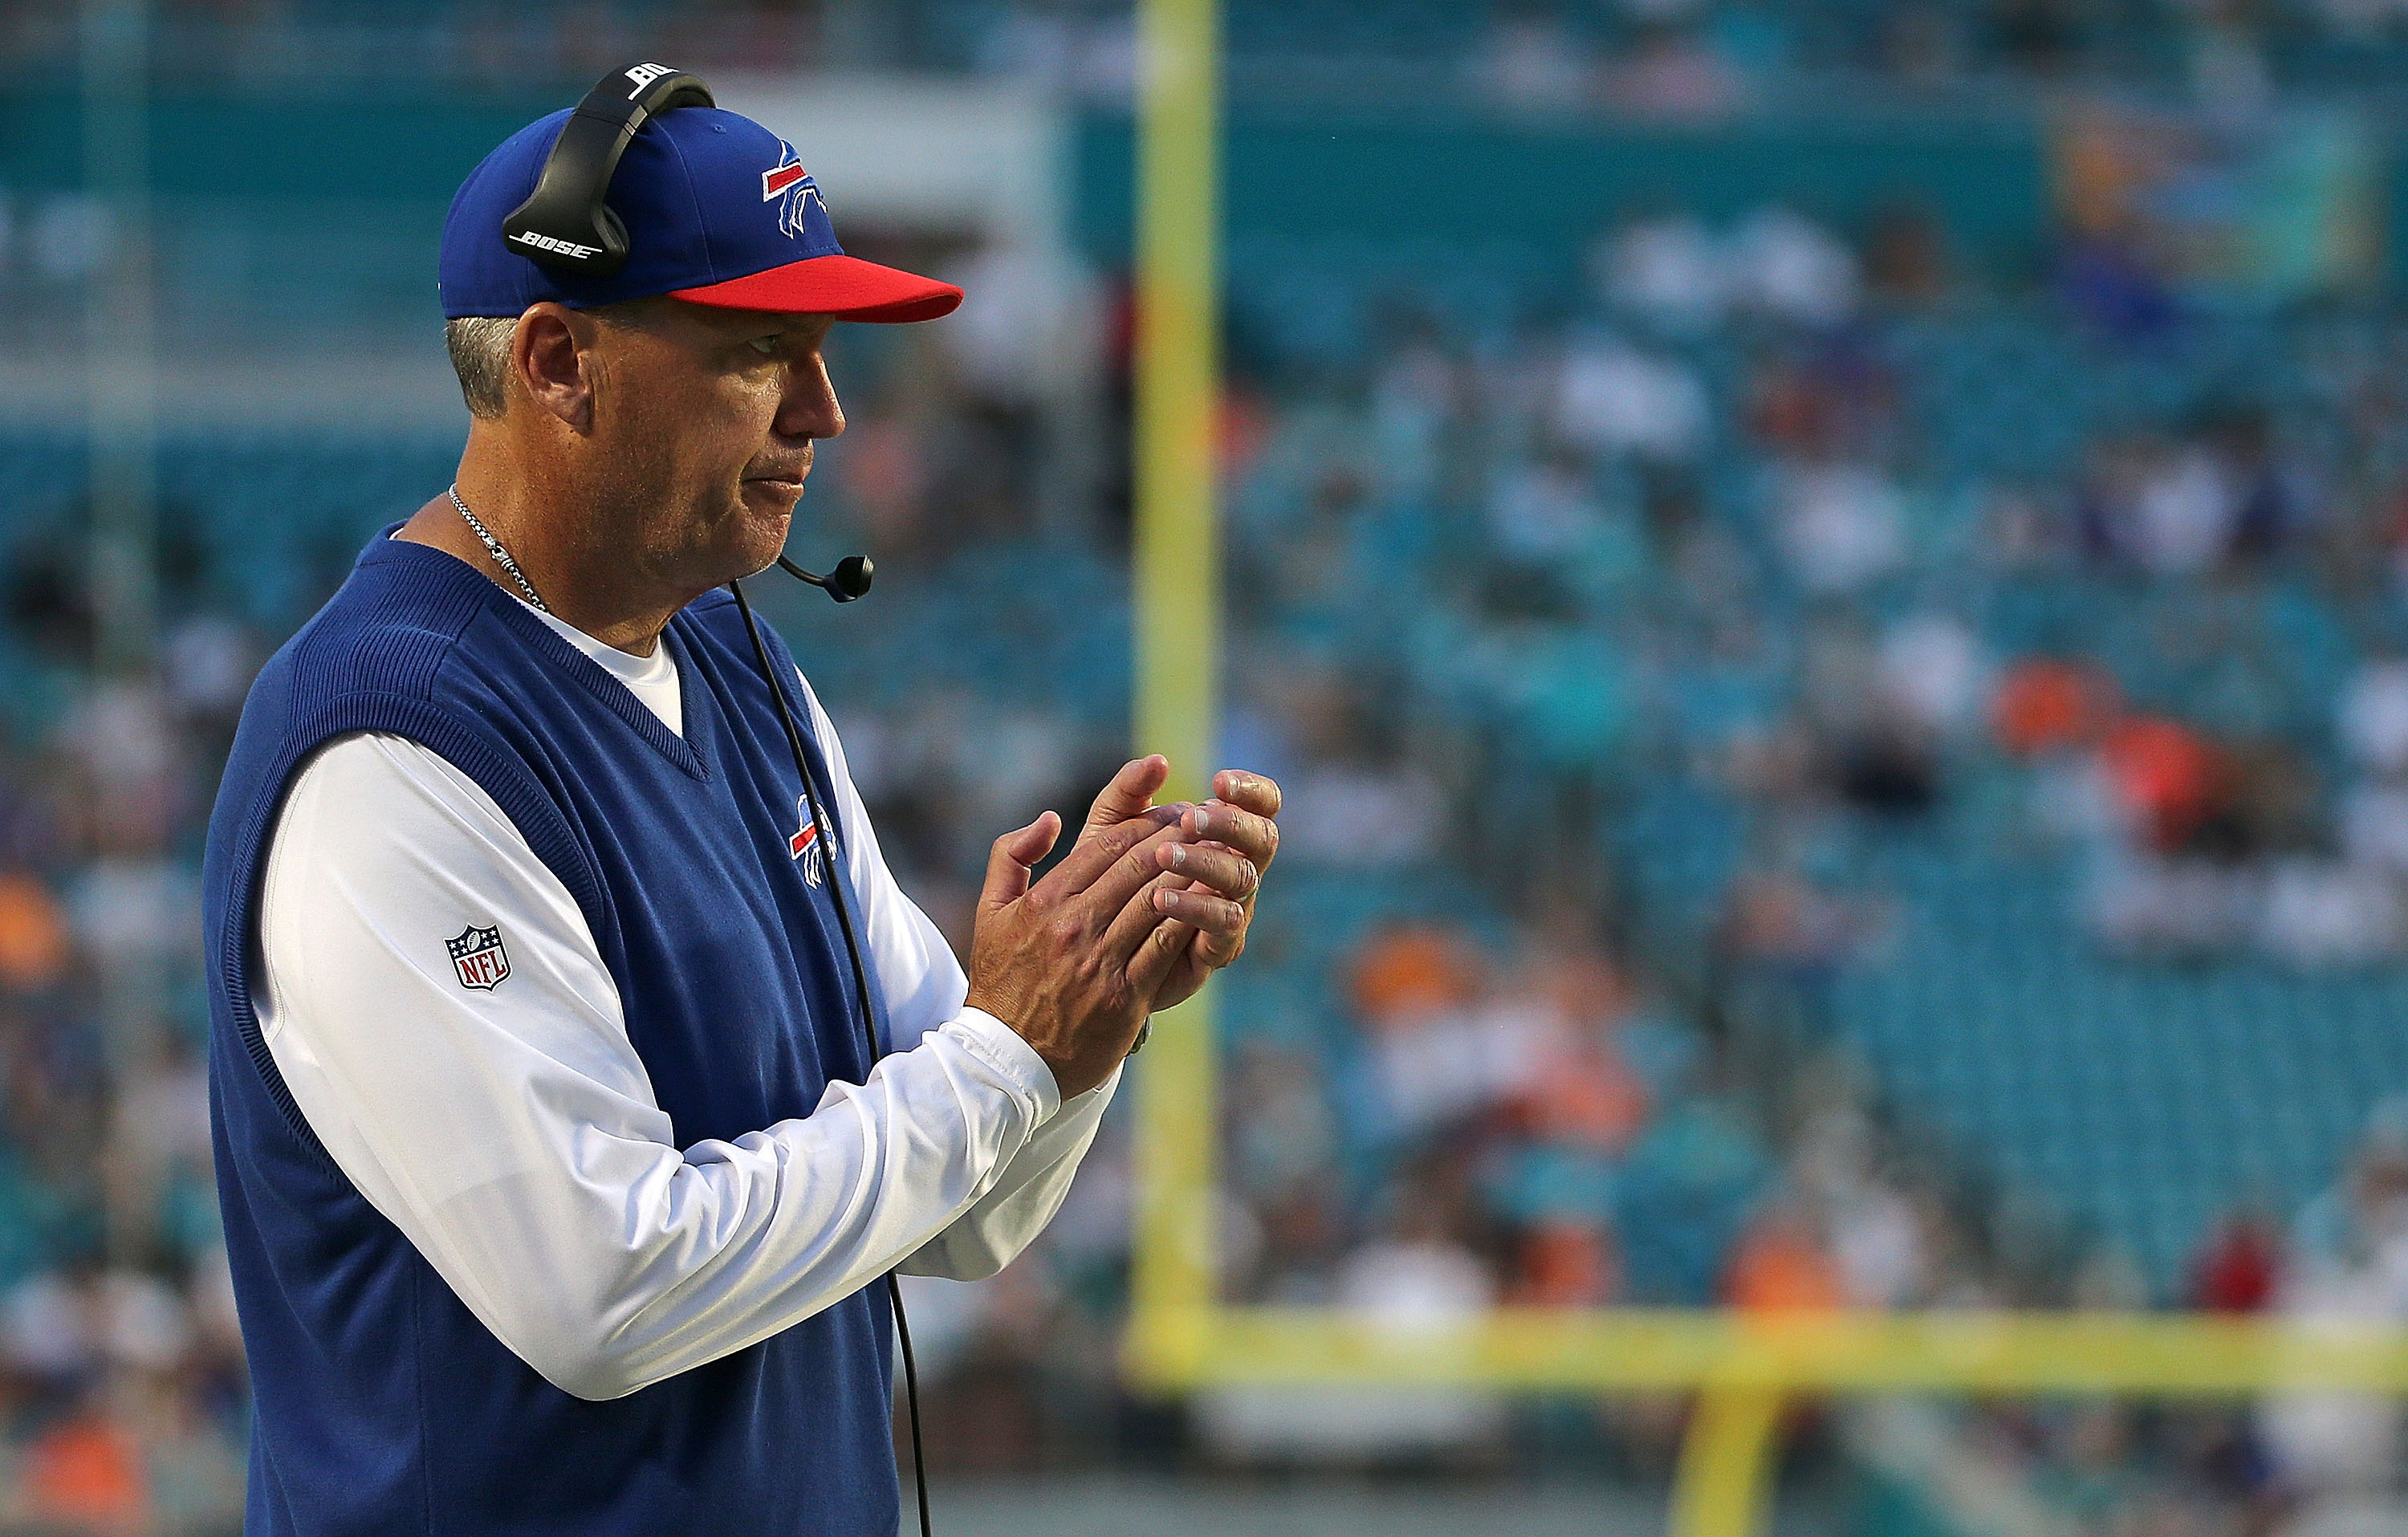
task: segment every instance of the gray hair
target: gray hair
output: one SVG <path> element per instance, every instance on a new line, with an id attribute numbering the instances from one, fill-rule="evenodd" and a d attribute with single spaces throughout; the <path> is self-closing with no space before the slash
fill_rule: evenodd
<path id="1" fill-rule="evenodd" d="M 476 418 L 497 419 L 505 415 L 516 317 L 458 317 L 446 322 L 445 341 L 468 412 Z"/>
<path id="2" fill-rule="evenodd" d="M 460 317 L 446 322 L 445 341 L 467 408 L 473 417 L 497 420 L 507 413 L 507 385 L 513 366 L 513 341 L 520 316 Z M 591 307 L 581 312 L 608 327 L 640 327 L 662 301 L 638 297 Z"/>

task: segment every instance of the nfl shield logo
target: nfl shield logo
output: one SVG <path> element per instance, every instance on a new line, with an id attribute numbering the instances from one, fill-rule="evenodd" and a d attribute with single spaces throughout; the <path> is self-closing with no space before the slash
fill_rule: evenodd
<path id="1" fill-rule="evenodd" d="M 492 990 L 511 972 L 498 927 L 480 927 L 471 924 L 460 935 L 446 941 L 459 981 L 466 987 Z"/>

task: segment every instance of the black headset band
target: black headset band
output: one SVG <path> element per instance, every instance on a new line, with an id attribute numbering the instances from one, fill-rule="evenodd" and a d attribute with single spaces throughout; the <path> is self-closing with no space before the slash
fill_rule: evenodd
<path id="1" fill-rule="evenodd" d="M 698 77 L 657 64 L 638 63 L 606 75 L 573 110 L 549 154 L 533 194 L 503 221 L 503 240 L 516 252 L 556 271 L 596 277 L 609 276 L 620 268 L 629 252 L 627 232 L 605 201 L 619 162 L 631 139 L 651 118 L 678 108 L 715 106 L 711 92 Z"/>

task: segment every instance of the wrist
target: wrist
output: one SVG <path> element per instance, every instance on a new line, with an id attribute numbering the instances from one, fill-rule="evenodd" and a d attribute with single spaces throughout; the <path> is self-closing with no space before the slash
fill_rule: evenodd
<path id="1" fill-rule="evenodd" d="M 1008 1021 L 978 1004 L 966 1002 L 950 1033 L 966 1041 L 984 1062 L 1007 1079 L 1011 1086 L 1034 1103 L 1036 1125 L 1049 1119 L 1068 1095 L 1063 1091 L 1062 1074 L 1057 1066 Z"/>

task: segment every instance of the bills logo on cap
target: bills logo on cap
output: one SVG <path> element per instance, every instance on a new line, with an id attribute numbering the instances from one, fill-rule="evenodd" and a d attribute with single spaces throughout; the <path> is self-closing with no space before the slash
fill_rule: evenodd
<path id="1" fill-rule="evenodd" d="M 497 926 L 481 927 L 471 924 L 458 936 L 445 941 L 459 981 L 465 987 L 491 990 L 510 974 L 510 967 Z"/>
<path id="2" fill-rule="evenodd" d="M 781 140 L 781 164 L 762 173 L 763 202 L 782 199 L 778 226 L 791 237 L 800 238 L 805 235 L 804 217 L 806 202 L 819 199 L 824 214 L 826 208 L 817 186 L 801 164 L 792 146 Z"/>
<path id="3" fill-rule="evenodd" d="M 790 858 L 802 861 L 805 879 L 809 884 L 815 887 L 821 884 L 825 865 L 825 851 L 820 840 L 820 828 L 810 814 L 806 797 L 797 797 L 798 829 L 789 840 Z"/>

